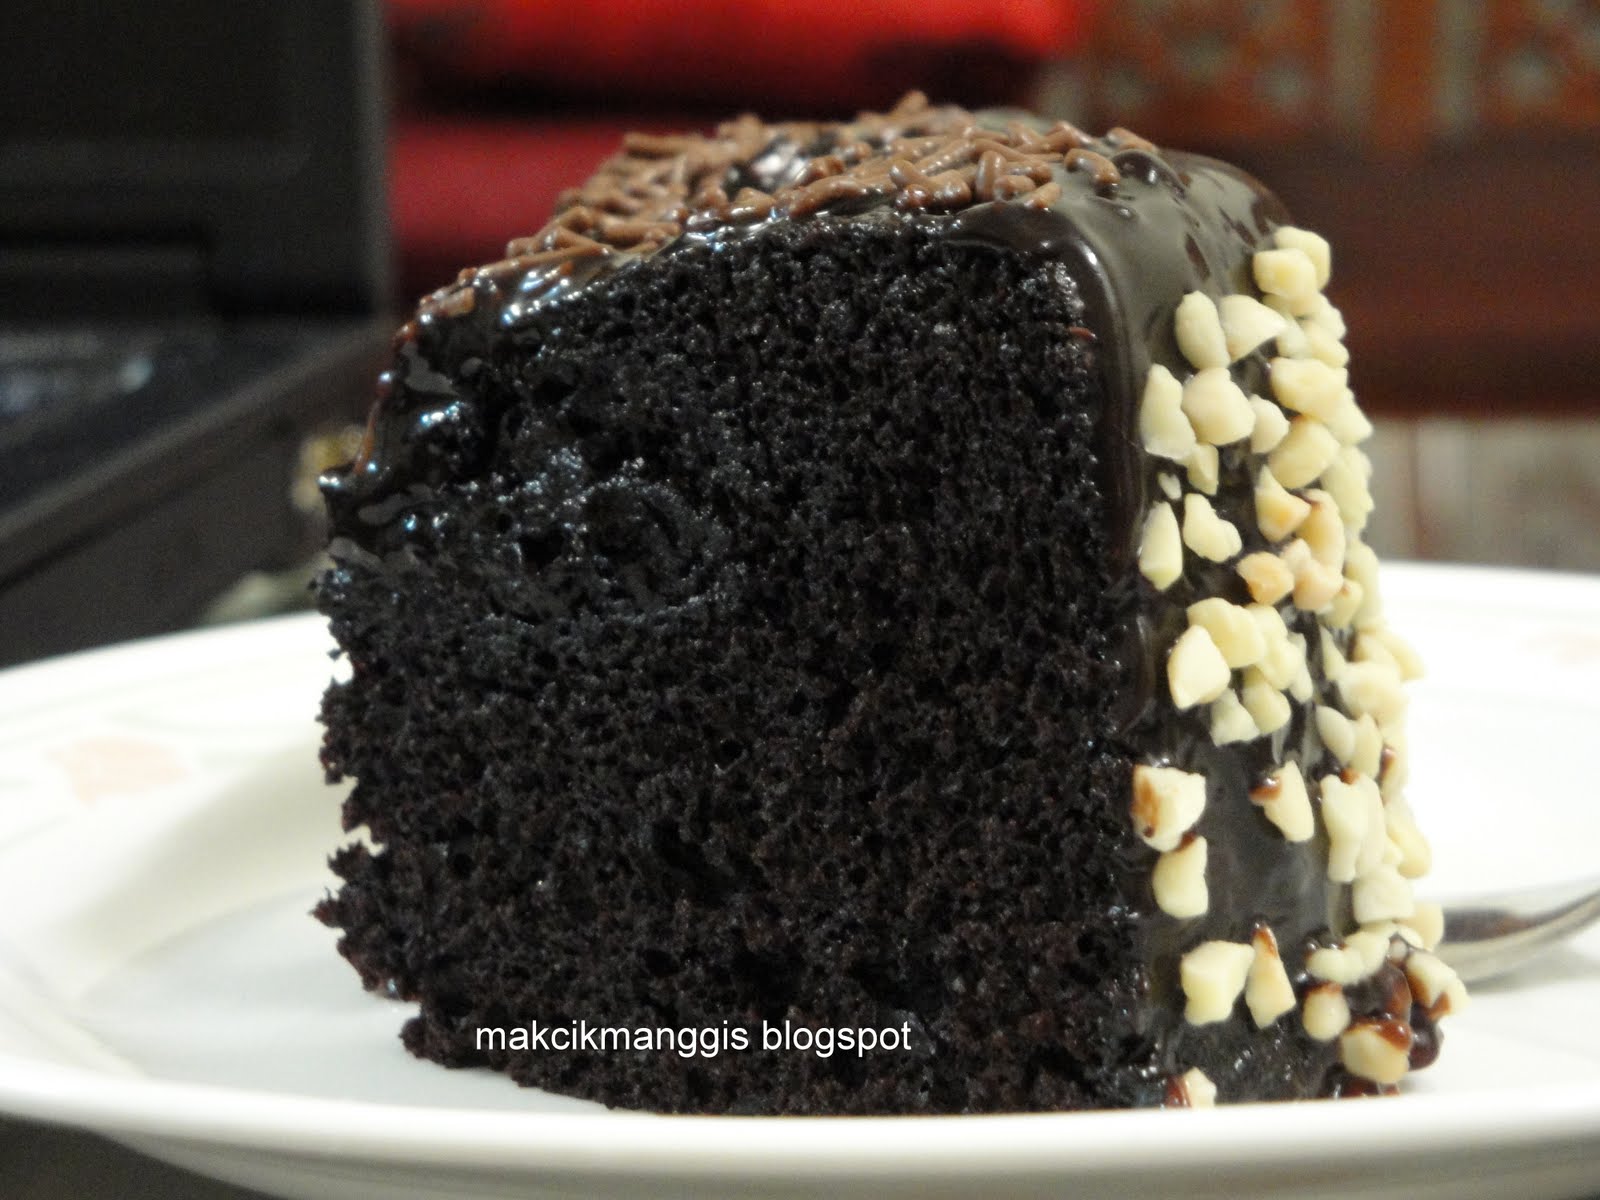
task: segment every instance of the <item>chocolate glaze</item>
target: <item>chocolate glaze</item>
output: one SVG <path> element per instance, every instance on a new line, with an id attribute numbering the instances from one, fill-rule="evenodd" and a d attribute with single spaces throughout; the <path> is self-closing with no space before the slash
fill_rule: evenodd
<path id="1" fill-rule="evenodd" d="M 1085 324 L 1072 330 L 1088 344 L 1107 401 L 1098 450 L 1125 637 L 1117 725 L 1129 759 L 1205 773 L 1209 803 L 1196 831 L 1209 839 L 1211 909 L 1199 919 L 1175 920 L 1156 910 L 1147 882 L 1155 854 L 1131 836 L 1123 848 L 1129 906 L 1141 916 L 1150 1003 L 1130 1017 L 1156 1051 L 1146 1072 L 1146 1102 L 1162 1103 L 1169 1078 L 1198 1063 L 1216 1078 L 1247 1051 L 1248 1018 L 1199 1028 L 1185 1024 L 1177 970 L 1182 952 L 1212 938 L 1246 942 L 1258 921 L 1275 930 L 1288 973 L 1304 988 L 1304 954 L 1352 929 L 1347 887 L 1324 884 L 1325 836 L 1297 845 L 1286 842 L 1249 797 L 1285 760 L 1298 762 L 1308 780 L 1331 769 L 1306 705 L 1273 737 L 1218 748 L 1200 712 L 1181 713 L 1165 702 L 1164 653 L 1185 625 L 1185 605 L 1208 595 L 1249 602 L 1233 567 L 1186 555 L 1184 577 L 1164 594 L 1155 592 L 1134 565 L 1141 523 L 1161 472 L 1183 469 L 1145 454 L 1136 432 L 1143 381 L 1154 363 L 1187 374 L 1173 331 L 1173 308 L 1191 290 L 1217 296 L 1248 290 L 1249 255 L 1288 219 L 1277 202 L 1247 175 L 1211 159 L 1162 151 L 1123 130 L 1097 140 L 1063 123 L 928 107 L 914 96 L 891 113 L 845 125 L 764 126 L 747 118 L 723 127 L 716 139 L 634 137 L 594 181 L 567 197 L 557 218 L 539 234 L 511 243 L 506 260 L 473 270 L 426 300 L 396 338 L 396 365 L 382 383 L 360 457 L 325 485 L 337 529 L 336 558 L 381 553 L 376 535 L 428 480 L 415 476 L 407 449 L 423 435 L 441 436 L 473 401 L 473 363 L 497 333 L 530 327 L 585 290 L 602 286 L 651 258 L 757 237 L 775 221 L 896 221 L 1064 265 L 1084 296 Z M 1245 535 L 1244 553 L 1266 548 L 1254 519 L 1252 479 L 1243 449 L 1224 449 L 1216 508 Z M 1331 1048 L 1304 1041 L 1315 1092 L 1351 1091 Z M 1305 633 L 1321 699 L 1320 645 L 1314 618 L 1283 606 L 1290 631 Z M 1266 360 L 1259 352 L 1233 368 L 1246 392 L 1266 393 Z M 1352 1006 L 1401 1024 L 1376 988 Z M 1429 1021 L 1420 1056 L 1431 1056 L 1433 1034 Z M 434 362 L 466 364 L 448 378 Z"/>

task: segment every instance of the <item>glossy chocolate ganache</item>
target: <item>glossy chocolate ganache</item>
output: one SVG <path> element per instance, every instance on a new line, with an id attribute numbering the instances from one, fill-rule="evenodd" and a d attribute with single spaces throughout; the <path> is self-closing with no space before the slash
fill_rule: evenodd
<path id="1" fill-rule="evenodd" d="M 1404 692 L 1415 658 L 1382 623 L 1374 557 L 1360 539 L 1372 502 L 1337 310 L 1324 298 L 1329 250 L 1241 171 L 1115 130 L 1101 138 L 1022 114 L 933 107 L 914 94 L 890 112 L 840 124 L 731 122 L 711 136 L 635 137 L 539 231 L 425 300 L 400 332 L 358 460 L 327 480 L 335 564 L 319 592 L 354 671 L 326 700 L 328 772 L 358 780 L 344 815 L 382 845 L 340 853 L 344 889 L 319 907 L 367 984 L 422 1003 L 405 1036 L 414 1052 L 615 1104 L 687 1111 L 971 1111 L 1249 1100 L 1387 1091 L 1437 1052 L 1436 1020 L 1465 997 L 1432 948 L 1440 918 L 1410 894 L 1429 857 L 1405 804 Z M 771 1021 L 903 1025 L 910 1048 L 852 1061 L 752 1051 L 705 1058 L 506 1049 L 477 1031 L 536 1020 L 696 1027 Z"/>

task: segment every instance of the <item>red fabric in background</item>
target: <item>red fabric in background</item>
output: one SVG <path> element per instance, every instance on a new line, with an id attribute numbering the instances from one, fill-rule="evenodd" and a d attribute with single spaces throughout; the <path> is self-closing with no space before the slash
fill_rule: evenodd
<path id="1" fill-rule="evenodd" d="M 599 96 L 762 104 L 766 115 L 808 107 L 838 117 L 855 105 L 886 105 L 907 87 L 919 87 L 942 100 L 984 101 L 1022 81 L 1030 66 L 1072 50 L 1082 34 L 1087 0 L 756 0 L 593 0 L 559 4 L 541 0 L 388 0 L 389 19 L 399 47 L 430 74 L 459 82 L 534 85 L 543 89 Z"/>
<path id="2" fill-rule="evenodd" d="M 409 118 L 396 123 L 391 132 L 389 162 L 391 227 L 398 258 L 399 303 L 407 308 L 418 296 L 453 279 L 461 267 L 498 259 L 511 238 L 536 232 L 551 216 L 558 194 L 579 183 L 618 148 L 624 132 L 638 128 L 659 132 L 689 127 L 694 123 L 638 120 L 473 119 L 453 116 L 445 118 Z"/>
<path id="3" fill-rule="evenodd" d="M 404 100 L 391 136 L 390 191 L 401 306 L 453 278 L 461 266 L 494 260 L 510 238 L 534 232 L 545 223 L 560 192 L 582 181 L 632 128 L 663 132 L 712 126 L 718 118 L 750 109 L 771 120 L 803 116 L 845 118 L 861 107 L 889 107 L 907 88 L 922 88 L 936 103 L 1026 102 L 1034 73 L 1042 63 L 1069 55 L 1081 41 L 1091 0 L 819 0 L 809 4 L 772 0 L 601 0 L 560 5 L 543 0 L 386 0 Z M 463 111 L 464 104 L 489 100 L 488 111 Z"/>

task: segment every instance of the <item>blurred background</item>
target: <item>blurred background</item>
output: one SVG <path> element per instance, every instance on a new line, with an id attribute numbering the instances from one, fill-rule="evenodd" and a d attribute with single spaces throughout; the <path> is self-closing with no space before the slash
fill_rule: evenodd
<path id="1" fill-rule="evenodd" d="M 582 179 L 628 131 L 707 127 L 736 111 L 829 118 L 891 105 L 908 87 L 970 106 L 1021 104 L 1096 131 L 1123 124 L 1160 143 L 1211 152 L 1251 168 L 1336 249 L 1332 295 L 1349 320 L 1353 384 L 1378 423 L 1375 544 L 1389 556 L 1600 569 L 1600 303 L 1600 4 L 1579 0 L 883 0 L 876 4 L 766 0 L 591 0 L 580 9 L 532 0 L 252 0 L 226 6 L 167 0 L 113 10 L 84 0 L 0 12 L 0 41 L 14 50 L 0 93 L 0 622 L 0 662 L 302 604 L 319 536 L 315 472 L 348 454 L 393 326 L 418 297 L 542 224 L 561 190 Z M 192 411 L 151 399 L 171 354 L 150 344 L 155 317 L 178 321 L 183 363 L 225 354 L 240 324 L 340 331 L 341 348 L 297 372 L 261 356 L 188 386 Z M 101 337 L 110 322 L 134 330 L 138 345 Z"/>
<path id="2" fill-rule="evenodd" d="M 942 102 L 1025 105 L 1096 131 L 1123 124 L 1160 143 L 1213 152 L 1254 170 L 1336 248 L 1332 295 L 1349 320 L 1353 384 L 1377 422 L 1374 543 L 1391 556 L 1600 570 L 1600 4 L 1578 0 L 881 0 L 719 0 L 544 2 L 540 0 L 149 0 L 135 6 L 56 0 L 0 12 L 0 451 L 0 662 L 303 605 L 320 539 L 315 473 L 348 453 L 394 325 L 417 297 L 542 225 L 560 191 L 584 178 L 628 129 L 707 127 L 734 111 L 829 118 L 890 105 L 911 86 Z M 83 1135 L 0 1123 L 0 1194 L 22 1200 L 76 1196 L 245 1197 Z"/>
<path id="3" fill-rule="evenodd" d="M 1332 295 L 1349 323 L 1353 386 L 1380 428 L 1372 444 L 1379 506 L 1371 538 L 1387 556 L 1600 569 L 1600 195 L 1600 4 L 1578 0 L 1017 0 L 896 0 L 878 5 L 721 2 L 591 5 L 575 24 L 560 9 L 510 0 L 390 0 L 395 90 L 391 208 L 403 287 L 414 293 L 497 251 L 507 229 L 535 228 L 560 189 L 598 162 L 625 127 L 701 125 L 732 108 L 753 107 L 763 115 L 833 115 L 890 104 L 908 86 L 967 105 L 1017 103 L 1098 131 L 1122 124 L 1159 143 L 1210 152 L 1248 167 L 1277 191 L 1301 224 L 1326 234 L 1336 250 Z"/>

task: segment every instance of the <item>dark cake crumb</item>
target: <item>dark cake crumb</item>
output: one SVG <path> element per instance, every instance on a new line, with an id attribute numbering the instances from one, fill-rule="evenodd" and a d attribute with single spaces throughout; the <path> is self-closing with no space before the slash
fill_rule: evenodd
<path id="1" fill-rule="evenodd" d="M 1388 941 L 1352 913 L 1383 879 L 1329 883 L 1334 841 L 1305 785 L 1329 777 L 1355 793 L 1373 783 L 1324 743 L 1324 730 L 1353 743 L 1364 709 L 1337 693 L 1336 671 L 1365 644 L 1306 598 L 1332 581 L 1353 621 L 1361 598 L 1324 559 L 1342 524 L 1304 483 L 1284 491 L 1320 523 L 1294 546 L 1258 527 L 1256 474 L 1268 451 L 1212 444 L 1245 403 L 1215 381 L 1217 414 L 1173 408 L 1193 450 L 1177 466 L 1141 440 L 1147 376 L 1188 372 L 1199 336 L 1173 316 L 1191 293 L 1235 298 L 1287 219 L 1254 182 L 1210 160 L 1167 154 L 1122 129 L 1096 140 L 1067 124 L 933 107 L 914 95 L 892 112 L 839 125 L 728 123 L 713 138 L 636 137 L 539 232 L 425 300 L 398 338 L 360 456 L 325 483 L 335 538 L 318 597 L 352 670 L 326 693 L 324 761 L 330 781 L 353 779 L 343 819 L 372 836 L 333 860 L 344 886 L 317 908 L 368 987 L 419 1004 L 403 1038 L 414 1054 L 627 1108 L 728 1113 L 990 1112 L 1351 1094 L 1391 1067 L 1385 1045 L 1423 1066 L 1436 1050 L 1435 1009 L 1456 994 L 1400 930 Z M 1286 574 L 1296 595 L 1275 603 L 1274 648 L 1298 638 L 1307 681 L 1229 691 L 1234 669 L 1269 669 L 1266 642 L 1219 668 L 1226 702 L 1190 705 L 1162 681 L 1180 633 L 1216 648 L 1253 594 Z M 716 1052 L 544 1046 L 482 1036 L 538 1025 L 710 1033 Z M 896 1048 L 848 1055 L 727 1044 L 763 1028 L 901 1031 Z M 1226 385 L 1287 399 L 1290 373 L 1256 348 L 1240 354 Z M 1158 563 L 1146 514 L 1183 495 L 1188 509 Z M 1148 822 L 1129 819 L 1137 772 L 1153 769 Z M 1196 975 L 1201 947 L 1247 987 Z"/>

